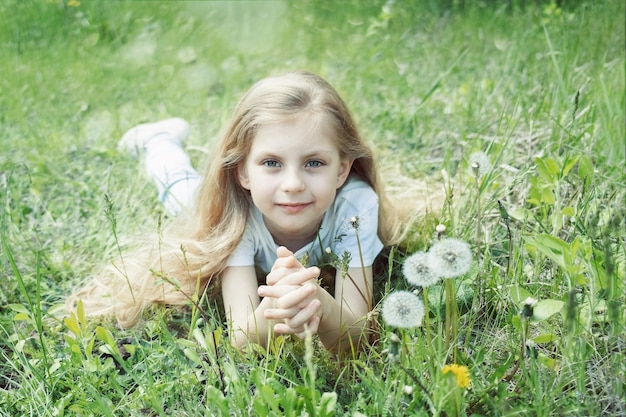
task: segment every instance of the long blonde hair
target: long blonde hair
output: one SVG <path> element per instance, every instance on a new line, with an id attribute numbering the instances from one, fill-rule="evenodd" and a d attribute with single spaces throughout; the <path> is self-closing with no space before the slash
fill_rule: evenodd
<path id="1" fill-rule="evenodd" d="M 202 293 L 226 267 L 228 259 L 242 237 L 252 202 L 249 192 L 240 185 L 237 172 L 238 166 L 244 162 L 259 127 L 272 123 L 284 122 L 299 117 L 321 116 L 334 135 L 341 156 L 353 160 L 350 176 L 359 178 L 371 186 L 378 195 L 381 203 L 379 214 L 379 236 L 386 245 L 396 243 L 402 234 L 400 224 L 384 195 L 371 150 L 363 141 L 348 109 L 336 90 L 322 78 L 309 72 L 300 71 L 263 79 L 252 86 L 239 102 L 219 146 L 208 165 L 200 187 L 192 214 L 180 219 L 166 231 L 158 243 L 143 245 L 100 273 L 93 281 L 70 296 L 67 301 L 68 308 L 73 311 L 78 300 L 82 300 L 86 315 L 106 315 L 115 314 L 121 327 L 129 327 L 136 323 L 144 309 L 152 303 L 182 304 L 195 294 Z"/>

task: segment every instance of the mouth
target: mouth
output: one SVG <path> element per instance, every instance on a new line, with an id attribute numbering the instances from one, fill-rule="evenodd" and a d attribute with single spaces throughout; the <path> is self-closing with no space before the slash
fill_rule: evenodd
<path id="1" fill-rule="evenodd" d="M 313 203 L 284 203 L 280 204 L 280 203 L 276 205 L 284 211 L 290 214 L 298 213 L 302 211 L 312 204 Z"/>

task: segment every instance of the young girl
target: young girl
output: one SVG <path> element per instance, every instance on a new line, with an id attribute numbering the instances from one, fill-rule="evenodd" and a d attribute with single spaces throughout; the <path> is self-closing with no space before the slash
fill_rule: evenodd
<path id="1" fill-rule="evenodd" d="M 371 151 L 361 138 L 346 106 L 334 88 L 320 77 L 308 72 L 293 72 L 280 76 L 267 78 L 254 85 L 238 103 L 226 132 L 203 177 L 198 176 L 181 145 L 189 133 L 188 124 L 179 118 L 133 127 L 120 141 L 120 148 L 144 153 L 146 168 L 155 181 L 165 208 L 172 214 L 183 212 L 159 241 L 141 246 L 133 253 L 123 257 L 68 299 L 68 307 L 73 310 L 80 299 L 88 316 L 115 314 L 120 325 L 126 327 L 136 323 L 144 309 L 152 303 L 181 304 L 200 294 L 212 283 L 220 286 L 232 344 L 240 348 L 250 342 L 265 345 L 273 334 L 293 334 L 302 338 L 307 332 L 316 333 L 327 350 L 336 351 L 356 346 L 368 330 L 367 314 L 372 308 L 372 264 L 384 245 L 397 242 L 401 234 L 400 223 L 386 203 Z M 333 295 L 319 285 L 320 263 L 331 256 L 343 259 L 348 268 L 337 267 Z M 257 269 L 266 273 L 264 285 L 257 285 Z"/>

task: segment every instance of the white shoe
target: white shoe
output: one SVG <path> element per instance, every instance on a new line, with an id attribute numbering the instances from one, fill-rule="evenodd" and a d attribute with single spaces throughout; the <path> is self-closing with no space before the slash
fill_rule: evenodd
<path id="1" fill-rule="evenodd" d="M 144 151 L 149 142 L 154 138 L 158 136 L 165 135 L 169 136 L 167 139 L 179 145 L 190 135 L 190 126 L 183 118 L 171 118 L 152 123 L 141 124 L 132 128 L 125 133 L 120 140 L 117 147 L 120 152 L 128 152 L 131 156 L 135 157 Z"/>

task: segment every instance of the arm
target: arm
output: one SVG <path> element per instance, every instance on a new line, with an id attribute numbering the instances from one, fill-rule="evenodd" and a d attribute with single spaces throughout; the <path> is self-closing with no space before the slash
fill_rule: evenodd
<path id="1" fill-rule="evenodd" d="M 221 276 L 222 296 L 230 333 L 231 343 L 236 347 L 241 348 L 250 341 L 258 343 L 265 346 L 268 338 L 268 323 L 263 314 L 264 310 L 268 308 L 270 300 L 260 301 L 257 292 L 257 279 L 254 267 L 227 267 Z"/>

